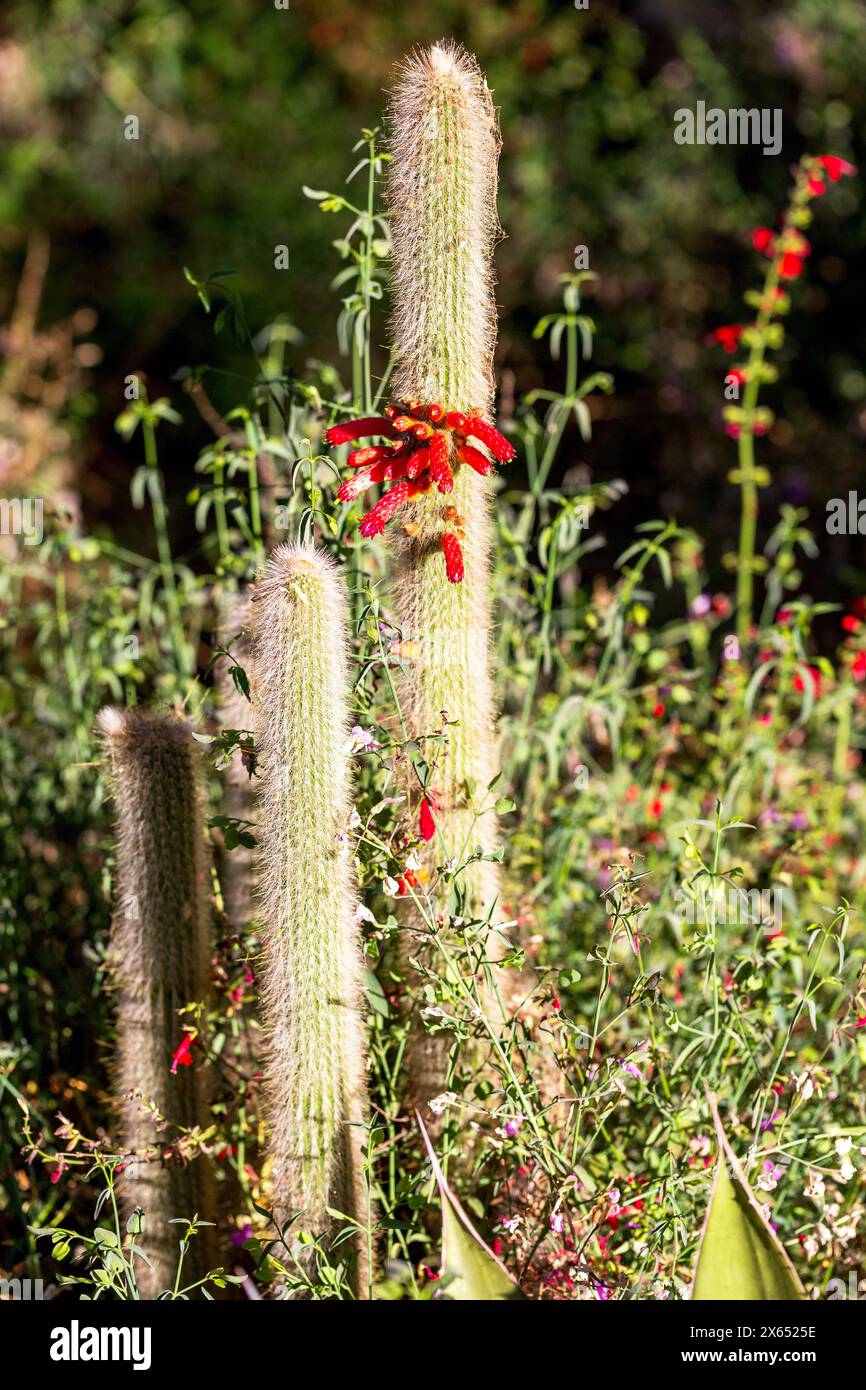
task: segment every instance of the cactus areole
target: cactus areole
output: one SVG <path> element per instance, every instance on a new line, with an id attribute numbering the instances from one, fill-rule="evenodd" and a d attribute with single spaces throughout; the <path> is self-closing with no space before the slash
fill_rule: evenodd
<path id="1" fill-rule="evenodd" d="M 334 445 L 379 435 L 389 441 L 380 445 L 354 449 L 346 461 L 353 472 L 337 491 L 338 500 L 350 502 L 376 483 L 387 481 L 396 483 L 361 520 L 359 530 L 366 538 L 381 534 L 388 521 L 409 503 L 434 489 L 443 497 L 453 492 L 456 472 L 464 465 L 484 478 L 493 472 L 495 462 L 508 463 L 515 457 L 515 449 L 476 409 L 467 413 L 447 409 L 439 402 L 428 404 L 413 400 L 386 406 L 383 416 L 357 419 L 338 424 L 327 431 L 327 443 Z M 465 537 L 466 519 L 452 503 L 443 503 L 438 511 L 441 519 L 440 542 L 450 583 L 460 583 L 464 573 L 461 542 Z M 418 533 L 418 522 L 409 514 L 402 527 L 409 537 Z"/>

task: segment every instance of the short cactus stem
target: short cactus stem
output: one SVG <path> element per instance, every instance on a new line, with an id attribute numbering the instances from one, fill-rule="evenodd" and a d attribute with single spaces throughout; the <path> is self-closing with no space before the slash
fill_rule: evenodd
<path id="1" fill-rule="evenodd" d="M 262 997 L 266 1042 L 266 1084 L 275 1219 L 282 1223 L 300 1213 L 292 1231 L 312 1233 L 329 1245 L 345 1224 L 331 1214 L 336 1210 L 367 1228 L 369 1220 L 363 1162 L 367 1109 L 362 1018 L 362 954 L 355 912 L 357 900 L 348 835 L 350 811 L 347 626 L 346 598 L 338 573 L 329 558 L 312 547 L 284 545 L 274 551 L 256 593 L 255 650 L 260 734 L 258 740 L 261 914 L 265 924 Z M 355 1245 L 355 1289 L 360 1297 L 366 1295 L 366 1238 L 338 1245 L 342 1257 Z"/>
<path id="2" fill-rule="evenodd" d="M 208 998 L 211 942 L 208 869 L 203 830 L 199 751 L 188 722 L 169 716 L 105 708 L 99 715 L 99 730 L 110 758 L 110 780 L 116 808 L 116 899 L 108 961 L 117 1001 L 117 1042 L 114 1079 L 120 1123 L 119 1140 L 126 1159 L 120 1189 L 126 1218 L 141 1206 L 146 1228 L 137 1241 L 152 1266 L 135 1261 L 140 1297 L 152 1299 L 175 1282 L 181 1226 L 168 1224 L 177 1218 L 217 1220 L 210 1161 L 203 1153 L 187 1161 L 171 1147 L 186 1132 L 203 1131 L 210 1124 L 208 1070 L 201 1057 L 192 1015 L 179 1012 Z M 181 1274 L 184 1287 L 222 1263 L 214 1227 L 203 1227 L 190 1243 Z"/>

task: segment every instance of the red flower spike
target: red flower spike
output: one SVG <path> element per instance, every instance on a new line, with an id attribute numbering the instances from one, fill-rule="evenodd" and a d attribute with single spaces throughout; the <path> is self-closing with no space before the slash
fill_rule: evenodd
<path id="1" fill-rule="evenodd" d="M 758 227 L 753 230 L 752 235 L 752 243 L 755 250 L 763 254 L 772 254 L 775 238 L 771 229 L 764 227 Z"/>
<path id="2" fill-rule="evenodd" d="M 412 432 L 415 438 L 422 441 L 426 441 L 432 438 L 433 434 L 433 430 L 430 424 L 423 422 L 414 426 Z"/>
<path id="3" fill-rule="evenodd" d="M 494 466 L 492 461 L 473 446 L 465 443 L 457 449 L 459 460 L 467 464 L 482 476 L 487 476 L 491 474 Z"/>
<path id="4" fill-rule="evenodd" d="M 372 537 L 382 533 L 387 523 L 398 509 L 414 495 L 416 489 L 409 481 L 400 481 L 382 497 L 376 505 L 362 518 L 359 529 L 363 536 Z"/>
<path id="5" fill-rule="evenodd" d="M 506 463 L 512 460 L 516 454 L 514 447 L 492 426 L 480 418 L 474 417 L 467 421 L 464 431 L 466 435 L 479 439 L 489 450 L 499 462 Z"/>
<path id="6" fill-rule="evenodd" d="M 419 812 L 419 832 L 424 841 L 428 842 L 433 838 L 436 828 L 431 805 L 426 797 L 422 799 Z"/>
<path id="7" fill-rule="evenodd" d="M 451 411 L 445 415 L 445 425 L 449 430 L 461 432 L 465 429 L 467 422 L 466 418 L 461 412 Z"/>
<path id="8" fill-rule="evenodd" d="M 390 421 L 384 417 L 365 417 L 335 425 L 328 429 L 325 436 L 327 442 L 332 445 L 337 445 L 361 438 L 378 435 L 390 438 L 395 438 L 395 431 Z"/>
<path id="9" fill-rule="evenodd" d="M 448 443 L 447 436 L 441 432 L 437 432 L 431 441 L 429 449 L 429 473 L 431 478 L 437 485 L 440 493 L 450 493 L 453 489 L 454 481 L 448 460 Z"/>
<path id="10" fill-rule="evenodd" d="M 818 161 L 822 166 L 831 182 L 837 182 L 842 175 L 849 176 L 856 175 L 857 171 L 856 166 L 839 157 L 826 155 L 819 157 Z"/>
<path id="11" fill-rule="evenodd" d="M 442 405 L 438 403 L 432 403 L 427 408 L 427 417 L 432 423 L 437 424 L 442 421 L 445 413 Z"/>
<path id="12" fill-rule="evenodd" d="M 441 543 L 445 558 L 447 579 L 453 584 L 462 582 L 464 575 L 464 568 L 462 552 L 457 537 L 452 533 L 446 532 L 442 534 Z"/>

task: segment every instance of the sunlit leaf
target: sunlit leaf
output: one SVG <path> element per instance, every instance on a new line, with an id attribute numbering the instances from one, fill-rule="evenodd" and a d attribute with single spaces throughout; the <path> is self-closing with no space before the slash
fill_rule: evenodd
<path id="1" fill-rule="evenodd" d="M 806 1295 L 787 1253 L 765 1217 L 731 1148 L 723 1129 L 714 1100 L 709 1098 L 719 1146 L 716 1172 L 699 1248 L 691 1298 L 695 1301 L 785 1301 L 805 1299 Z"/>

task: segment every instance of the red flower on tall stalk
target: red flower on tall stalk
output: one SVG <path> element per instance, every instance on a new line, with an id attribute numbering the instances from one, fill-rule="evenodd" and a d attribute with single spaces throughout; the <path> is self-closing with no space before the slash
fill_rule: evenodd
<path id="1" fill-rule="evenodd" d="M 354 449 L 346 463 L 355 472 L 340 485 L 337 495 L 339 501 L 351 502 L 375 483 L 390 481 L 396 483 L 360 521 L 359 532 L 368 538 L 382 533 L 389 520 L 405 505 L 435 487 L 442 496 L 453 491 L 456 470 L 463 464 L 484 477 L 492 473 L 496 463 L 509 463 L 515 456 L 514 447 L 477 412 L 448 411 L 437 401 L 428 405 L 416 400 L 387 405 L 382 415 L 343 422 L 326 430 L 326 443 L 336 445 L 377 436 L 390 442 Z M 456 530 L 443 529 L 440 540 L 449 582 L 460 583 L 464 576 L 463 556 Z M 442 521 L 455 524 L 455 508 L 445 508 Z"/>
<path id="2" fill-rule="evenodd" d="M 736 351 L 744 328 L 738 324 L 721 325 L 711 333 L 709 341 L 718 343 L 728 352 Z"/>

